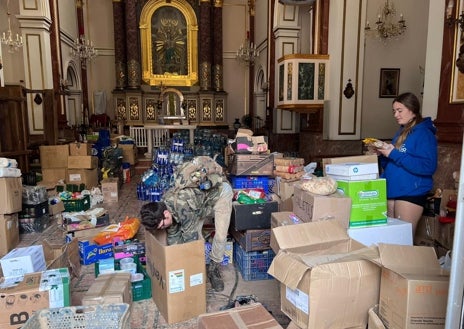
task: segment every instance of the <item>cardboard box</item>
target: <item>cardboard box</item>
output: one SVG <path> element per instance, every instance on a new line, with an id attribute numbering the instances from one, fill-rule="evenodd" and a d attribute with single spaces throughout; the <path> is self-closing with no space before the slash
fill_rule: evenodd
<path id="1" fill-rule="evenodd" d="M 198 316 L 206 311 L 206 271 L 204 248 L 204 240 L 198 240 L 187 243 L 167 246 L 165 232 L 163 231 L 156 231 L 156 236 L 146 231 L 145 238 L 147 261 L 147 272 L 152 281 L 152 297 L 162 315 L 168 324 L 185 321 Z"/>
<path id="2" fill-rule="evenodd" d="M 104 202 L 118 202 L 119 197 L 120 179 L 115 177 L 110 177 L 112 178 L 107 178 L 102 180 L 101 183 L 101 188 L 104 200 Z"/>
<path id="3" fill-rule="evenodd" d="M 132 165 L 136 164 L 138 162 L 137 155 L 138 151 L 136 146 L 133 144 L 118 144 L 118 148 L 122 149 L 123 157 L 122 163 L 123 162 L 129 163 Z"/>
<path id="4" fill-rule="evenodd" d="M 68 159 L 68 168 L 71 169 L 93 169 L 98 167 L 98 157 L 94 156 L 80 155 L 77 155 L 73 156 L 69 156 Z"/>
<path id="5" fill-rule="evenodd" d="M 271 216 L 271 228 L 274 228 L 280 226 L 291 225 L 303 223 L 303 221 L 299 218 L 292 212 L 288 211 L 279 211 L 281 212 L 272 213 Z"/>
<path id="6" fill-rule="evenodd" d="M 341 180 L 337 181 L 337 190 L 346 196 L 351 198 L 352 202 L 349 226 L 352 227 L 359 227 L 385 224 L 387 221 L 387 206 L 386 183 L 386 179 L 376 179 L 378 180 L 356 181 L 346 181 Z"/>
<path id="7" fill-rule="evenodd" d="M 70 143 L 69 146 L 69 155 L 72 156 L 87 156 L 92 155 L 92 145 L 89 143 L 80 143 L 74 142 L 76 143 Z"/>
<path id="8" fill-rule="evenodd" d="M 349 238 L 344 227 L 336 221 L 323 221 L 276 227 L 272 229 L 271 238 L 271 246 L 278 251 L 269 269 L 269 273 L 280 282 L 281 309 L 289 318 L 302 328 L 366 328 L 369 309 L 379 301 L 380 268 L 371 259 L 375 260 L 378 256 L 376 248 L 367 248 L 356 241 Z"/>
<path id="9" fill-rule="evenodd" d="M 42 241 L 42 245 L 46 262 L 47 269 L 69 268 L 68 269 L 72 277 L 79 277 L 81 269 L 78 241 L 76 237 L 68 243 L 64 242 L 58 243 L 54 243 L 46 239 L 47 240 Z"/>
<path id="10" fill-rule="evenodd" d="M 245 329 L 251 328 L 276 329 L 282 329 L 280 325 L 264 307 L 261 303 L 253 303 L 253 304 L 236 307 L 229 310 L 202 314 L 198 317 L 198 329 L 217 329 L 220 322 L 222 329 L 238 329 L 236 328 Z M 241 326 L 237 326 L 239 322 Z"/>
<path id="11" fill-rule="evenodd" d="M 233 229 L 229 231 L 234 238 L 241 246 L 246 252 L 253 251 L 267 250 L 270 249 L 270 229 L 247 230 L 243 231 L 237 231 Z"/>
<path id="12" fill-rule="evenodd" d="M 350 177 L 355 177 L 374 174 L 374 175 L 378 175 L 379 171 L 377 162 L 373 163 L 349 162 L 343 163 L 337 163 L 327 164 L 325 168 L 326 175 L 331 176 L 329 175 L 334 175 Z"/>
<path id="13" fill-rule="evenodd" d="M 363 155 L 347 156 L 343 157 L 327 158 L 322 159 L 322 165 L 324 177 L 326 174 L 326 165 L 331 164 L 337 164 L 353 162 L 360 163 L 378 163 L 378 156 L 374 154 L 375 155 Z"/>
<path id="14" fill-rule="evenodd" d="M 378 174 L 369 174 L 353 176 L 347 176 L 339 175 L 327 174 L 327 176 L 333 178 L 333 179 L 338 181 L 339 180 L 355 181 L 362 180 L 373 180 L 378 178 Z"/>
<path id="15" fill-rule="evenodd" d="M 24 276 L 23 280 L 18 283 L 16 277 L 15 282 L 11 282 L 4 278 L 0 279 L 0 295 L 6 298 L 0 298 L 0 327 L 6 329 L 16 329 L 22 327 L 33 314 L 40 309 L 58 307 L 70 306 L 70 279 L 66 269 L 59 269 L 57 270 L 31 273 Z"/>
<path id="16" fill-rule="evenodd" d="M 66 234 L 65 239 L 67 243 L 71 242 L 75 237 L 78 241 L 78 245 L 80 261 L 81 265 L 87 265 L 95 263 L 99 260 L 109 258 L 114 256 L 112 243 L 105 244 L 103 245 L 99 245 L 93 242 L 93 237 L 101 231 L 103 227 L 81 230 L 71 232 Z"/>
<path id="17" fill-rule="evenodd" d="M 348 235 L 353 239 L 367 246 L 375 245 L 379 243 L 383 243 L 405 245 L 413 245 L 412 229 L 412 225 L 411 223 L 394 218 L 387 218 L 387 223 L 384 225 L 375 226 L 359 228 L 348 228 Z"/>
<path id="18" fill-rule="evenodd" d="M 12 250 L 0 259 L 0 263 L 2 270 L 3 275 L 5 278 L 16 277 L 21 276 L 28 273 L 38 272 L 46 270 L 46 263 L 43 249 L 42 245 L 33 245 L 28 247 L 16 248 Z"/>
<path id="19" fill-rule="evenodd" d="M 368 329 L 387 329 L 378 315 L 378 304 L 369 309 L 368 314 Z"/>
<path id="20" fill-rule="evenodd" d="M 98 185 L 98 169 L 96 168 L 94 169 L 68 169 L 67 172 L 67 177 L 66 182 L 72 184 L 85 184 L 86 188 L 90 190 L 93 187 L 97 187 Z"/>
<path id="21" fill-rule="evenodd" d="M 61 168 L 66 168 L 68 164 L 69 147 L 66 143 L 65 145 L 45 145 L 39 146 L 40 158 L 40 164 L 42 169 Z"/>
<path id="22" fill-rule="evenodd" d="M 64 204 L 60 198 L 52 198 L 54 199 L 50 199 L 48 205 L 48 209 L 49 213 L 51 216 L 59 214 L 65 211 L 65 207 Z"/>
<path id="23" fill-rule="evenodd" d="M 281 177 L 276 177 L 276 190 L 275 192 L 283 201 L 287 199 L 292 197 L 294 193 L 294 187 L 297 182 L 298 184 L 298 180 L 288 180 Z"/>
<path id="24" fill-rule="evenodd" d="M 22 181 L 21 177 L 2 177 L 0 180 L 0 214 L 10 214 L 22 211 Z"/>
<path id="25" fill-rule="evenodd" d="M 229 170 L 230 174 L 235 175 L 253 175 L 257 176 L 261 175 L 265 176 L 269 176 L 273 175 L 274 163 L 274 154 L 234 154 L 230 165 Z"/>
<path id="26" fill-rule="evenodd" d="M 271 213 L 278 212 L 278 201 L 270 201 L 265 203 L 259 204 L 240 204 L 234 201 L 232 207 L 231 228 L 238 231 L 242 230 L 255 229 L 269 229 L 271 226 Z"/>
<path id="27" fill-rule="evenodd" d="M 59 184 L 59 183 L 63 183 L 66 181 L 67 177 L 67 168 L 63 167 L 64 168 L 42 168 L 41 173 L 42 171 L 42 177 L 43 181 L 40 183 L 48 188 L 52 188 Z"/>
<path id="28" fill-rule="evenodd" d="M 350 198 L 339 193 L 335 193 L 325 196 L 316 194 L 303 190 L 298 186 L 294 186 L 293 207 L 293 211 L 298 218 L 305 222 L 318 221 L 332 219 L 341 223 L 344 227 L 348 228 L 352 202 Z"/>
<path id="29" fill-rule="evenodd" d="M 131 281 L 131 273 L 127 272 L 119 271 L 117 272 L 100 274 L 92 284 L 82 298 L 82 305 L 109 304 L 125 303 L 132 304 L 132 289 L 130 279 Z"/>
<path id="30" fill-rule="evenodd" d="M 425 328 L 444 328 L 447 306 L 449 279 L 449 274 L 440 267 L 435 251 L 432 247 L 391 245 L 387 244 L 379 244 L 380 261 L 382 268 L 379 304 L 379 315 L 387 328 L 421 329 Z"/>
<path id="31" fill-rule="evenodd" d="M 13 249 L 19 244 L 19 228 L 18 213 L 8 215 L 4 215 L 0 214 L 0 257 L 6 254 Z"/>

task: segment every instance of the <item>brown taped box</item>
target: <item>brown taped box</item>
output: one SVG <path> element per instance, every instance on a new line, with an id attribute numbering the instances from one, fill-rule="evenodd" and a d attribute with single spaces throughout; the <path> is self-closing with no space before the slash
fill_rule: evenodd
<path id="1" fill-rule="evenodd" d="M 0 214 L 10 214 L 22 211 L 22 181 L 21 177 L 0 177 Z"/>
<path id="2" fill-rule="evenodd" d="M 230 173 L 234 175 L 246 175 L 265 176 L 269 176 L 273 174 L 274 166 L 274 154 L 234 154 L 232 161 L 229 168 Z"/>
<path id="3" fill-rule="evenodd" d="M 283 329 L 280 325 L 266 309 L 261 303 L 253 303 L 253 304 L 237 307 L 224 311 L 202 314 L 198 317 L 198 329 L 213 329 L 218 328 L 218 324 L 221 323 L 220 328 L 225 329 L 238 329 L 236 328 L 245 329 L 251 328 L 274 329 Z M 236 325 L 240 322 L 240 326 Z"/>
<path id="4" fill-rule="evenodd" d="M 57 185 L 61 182 L 65 182 L 67 177 L 67 169 L 68 168 L 65 167 L 61 168 L 44 168 L 40 171 L 42 171 L 42 182 L 40 182 L 40 184 L 46 186 L 47 189 L 54 189 L 56 185 Z"/>
<path id="5" fill-rule="evenodd" d="M 118 202 L 119 197 L 120 179 L 115 177 L 110 177 L 112 178 L 107 178 L 102 180 L 101 183 L 101 188 L 103 196 L 105 202 Z"/>
<path id="6" fill-rule="evenodd" d="M 84 295 L 82 299 L 82 305 L 110 304 L 123 303 L 132 304 L 132 298 L 131 273 L 127 272 L 119 271 L 118 272 L 101 274 L 97 277 L 88 290 Z"/>
<path id="7" fill-rule="evenodd" d="M 53 145 L 47 146 L 45 145 L 39 146 L 40 158 L 40 164 L 42 169 L 57 168 L 66 168 L 68 164 L 69 148 L 69 144 L 63 145 Z"/>
<path id="8" fill-rule="evenodd" d="M 255 251 L 266 250 L 270 249 L 270 229 L 261 229 L 253 230 L 237 231 L 231 228 L 230 233 L 234 238 L 242 247 L 246 252 L 251 251 Z"/>
<path id="9" fill-rule="evenodd" d="M 137 163 L 137 151 L 138 153 L 137 147 L 133 144 L 118 144 L 118 148 L 122 149 L 123 154 L 123 158 L 122 162 L 131 163 L 129 164 L 133 165 Z"/>
<path id="10" fill-rule="evenodd" d="M 0 214 L 0 257 L 2 257 L 17 246 L 19 243 L 19 229 L 18 212 L 10 215 L 4 215 Z"/>
<path id="11" fill-rule="evenodd" d="M 148 275 L 152 281 L 152 297 L 162 315 L 168 324 L 171 324 L 188 320 L 197 317 L 201 314 L 206 312 L 206 283 L 204 279 L 206 277 L 205 252 L 205 245 L 203 240 L 197 240 L 182 244 L 173 245 L 167 246 L 165 232 L 158 230 L 152 233 L 147 231 L 145 234 L 145 239 L 147 264 L 146 266 Z M 175 275 L 176 280 L 168 280 Z M 182 281 L 186 285 L 180 284 Z"/>
<path id="12" fill-rule="evenodd" d="M 92 145 L 89 143 L 79 143 L 75 142 L 77 143 L 70 143 L 69 146 L 69 155 L 74 156 L 87 156 L 92 154 Z"/>
<path id="13" fill-rule="evenodd" d="M 274 161 L 276 166 L 303 166 L 304 164 L 304 158 L 288 157 L 283 157 L 281 158 L 275 158 L 275 160 Z"/>
<path id="14" fill-rule="evenodd" d="M 93 169 L 98 167 L 98 157 L 94 156 L 81 155 L 78 155 L 74 156 L 69 156 L 68 159 L 68 168 L 73 169 Z"/>
<path id="15" fill-rule="evenodd" d="M 66 183 L 79 185 L 80 184 L 85 184 L 87 190 L 98 186 L 98 169 L 97 168 L 93 169 L 67 169 L 67 176 Z"/>

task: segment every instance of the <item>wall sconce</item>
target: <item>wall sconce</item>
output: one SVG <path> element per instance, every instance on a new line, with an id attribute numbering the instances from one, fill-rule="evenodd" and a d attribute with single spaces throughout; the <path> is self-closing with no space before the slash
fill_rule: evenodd
<path id="1" fill-rule="evenodd" d="M 453 26 L 454 25 L 458 25 L 460 28 L 461 32 L 464 32 L 464 11 L 461 11 L 461 13 L 459 16 L 459 18 L 455 18 L 452 16 L 454 7 L 454 0 L 450 0 L 448 3 L 446 10 L 446 21 L 449 27 Z"/>

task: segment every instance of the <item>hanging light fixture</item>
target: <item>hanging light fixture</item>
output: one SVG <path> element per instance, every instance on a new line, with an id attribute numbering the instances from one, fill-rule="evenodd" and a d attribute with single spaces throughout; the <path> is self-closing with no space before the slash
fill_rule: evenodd
<path id="1" fill-rule="evenodd" d="M 9 0 L 7 2 L 7 12 L 8 26 L 8 30 L 2 34 L 0 41 L 8 47 L 8 52 L 13 53 L 23 46 L 23 41 L 22 37 L 17 33 L 14 38 L 13 35 L 11 28 L 11 24 L 10 17 L 11 14 L 9 10 Z"/>
<path id="2" fill-rule="evenodd" d="M 88 40 L 84 35 L 82 35 L 77 39 L 76 39 L 71 50 L 71 55 L 81 60 L 82 67 L 85 69 L 88 62 L 92 60 L 98 55 L 98 51 L 94 48 L 92 41 Z"/>
<path id="3" fill-rule="evenodd" d="M 379 9 L 379 13 L 376 20 L 374 29 L 370 27 L 369 21 L 366 22 L 365 30 L 367 35 L 376 37 L 382 40 L 384 43 L 388 41 L 397 39 L 402 36 L 405 32 L 407 27 L 402 13 L 398 21 L 396 21 L 396 9 L 394 4 L 391 0 L 386 0 L 384 5 Z"/>
<path id="4" fill-rule="evenodd" d="M 253 65 L 255 60 L 259 55 L 259 51 L 256 49 L 256 45 L 254 45 L 252 41 L 251 43 L 249 37 L 249 32 L 247 32 L 247 37 L 244 42 L 237 51 L 236 54 L 236 59 L 242 63 L 246 65 Z"/>

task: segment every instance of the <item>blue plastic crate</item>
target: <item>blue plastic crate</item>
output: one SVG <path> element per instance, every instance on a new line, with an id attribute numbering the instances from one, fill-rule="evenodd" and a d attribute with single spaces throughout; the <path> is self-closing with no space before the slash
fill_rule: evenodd
<path id="1" fill-rule="evenodd" d="M 233 188 L 235 189 L 258 188 L 262 188 L 267 195 L 269 192 L 270 182 L 270 178 L 267 176 L 229 176 Z"/>
<path id="2" fill-rule="evenodd" d="M 275 255 L 272 249 L 260 251 L 254 251 L 246 252 L 238 243 L 234 243 L 234 262 L 239 269 L 242 275 L 243 280 L 248 281 L 262 280 L 273 279 L 273 277 L 267 273 L 270 265 Z"/>

